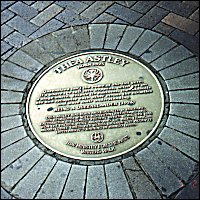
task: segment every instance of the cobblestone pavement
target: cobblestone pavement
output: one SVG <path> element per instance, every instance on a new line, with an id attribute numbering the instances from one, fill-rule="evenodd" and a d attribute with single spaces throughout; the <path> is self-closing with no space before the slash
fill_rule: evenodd
<path id="1" fill-rule="evenodd" d="M 199 1 L 194 1 L 1 1 L 1 95 L 1 123 L 1 153 L 1 180 L 2 184 L 1 199 L 9 199 L 13 198 L 26 199 L 72 198 L 81 199 L 101 198 L 106 199 L 153 199 L 171 198 L 184 199 L 198 199 L 198 163 L 199 159 L 198 154 L 199 149 L 198 136 L 199 115 L 198 110 L 199 100 L 198 96 L 199 88 L 199 67 L 198 63 L 199 49 Z M 143 149 L 126 158 L 122 158 L 107 164 L 87 165 L 61 161 L 52 155 L 47 154 L 34 144 L 27 133 L 22 118 L 23 108 L 22 104 L 23 96 L 27 91 L 27 86 L 38 71 L 46 64 L 66 54 L 82 50 L 89 50 L 91 49 L 106 49 L 128 53 L 150 64 L 155 70 L 164 79 L 169 97 L 165 102 L 169 107 L 169 114 L 165 116 L 167 123 L 162 125 L 160 134 L 154 140 Z"/>

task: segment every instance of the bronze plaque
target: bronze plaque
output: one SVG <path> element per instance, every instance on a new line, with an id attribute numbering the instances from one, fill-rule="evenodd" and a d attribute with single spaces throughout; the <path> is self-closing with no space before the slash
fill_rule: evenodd
<path id="1" fill-rule="evenodd" d="M 125 55 L 112 52 L 105 52 L 98 51 L 94 52 L 77 54 L 66 58 L 53 65 L 44 71 L 38 78 L 33 85 L 28 95 L 26 106 L 27 119 L 32 131 L 38 140 L 44 145 L 53 151 L 64 156 L 76 159 L 85 160 L 100 160 L 115 157 L 126 153 L 136 148 L 149 138 L 155 131 L 158 126 L 163 114 L 164 106 L 164 98 L 162 88 L 157 78 L 151 70 L 138 61 Z"/>

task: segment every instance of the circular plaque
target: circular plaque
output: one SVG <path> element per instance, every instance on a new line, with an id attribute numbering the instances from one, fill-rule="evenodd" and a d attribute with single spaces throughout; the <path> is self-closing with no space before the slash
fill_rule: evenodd
<path id="1" fill-rule="evenodd" d="M 83 53 L 74 55 L 66 58 L 58 62 L 47 69 L 39 76 L 32 86 L 28 95 L 26 106 L 26 113 L 29 125 L 33 133 L 40 142 L 48 148 L 57 153 L 70 158 L 85 160 L 99 160 L 111 158 L 124 154 L 136 148 L 149 138 L 154 133 L 160 122 L 164 111 L 164 98 L 162 88 L 157 78 L 150 69 L 138 61 L 128 56 L 116 53 L 96 51 L 96 52 Z"/>

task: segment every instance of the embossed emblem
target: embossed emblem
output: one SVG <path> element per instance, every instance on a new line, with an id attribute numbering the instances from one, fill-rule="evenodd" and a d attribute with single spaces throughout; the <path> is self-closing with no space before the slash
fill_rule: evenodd
<path id="1" fill-rule="evenodd" d="M 104 139 L 104 134 L 100 132 L 94 132 L 91 136 L 91 140 L 96 143 L 99 143 L 103 141 Z"/>
<path id="2" fill-rule="evenodd" d="M 97 68 L 91 68 L 84 70 L 82 74 L 82 77 L 83 81 L 87 82 L 88 83 L 96 83 L 100 81 L 103 77 L 103 73 L 102 70 L 101 70 Z"/>

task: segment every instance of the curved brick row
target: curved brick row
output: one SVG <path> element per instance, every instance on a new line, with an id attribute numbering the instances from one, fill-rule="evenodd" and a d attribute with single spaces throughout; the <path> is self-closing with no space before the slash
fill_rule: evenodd
<path id="1" fill-rule="evenodd" d="M 4 62 L 2 66 L 2 144 L 2 163 L 1 167 L 2 171 L 2 186 L 16 198 L 46 199 L 53 198 L 57 199 L 61 198 L 65 199 L 76 198 L 76 199 L 107 198 L 111 199 L 116 198 L 131 199 L 136 198 L 140 199 L 145 198 L 158 198 L 168 197 L 175 192 L 184 186 L 192 174 L 198 159 L 198 114 L 197 110 L 198 106 L 198 59 L 189 51 L 184 46 L 180 45 L 161 34 L 148 30 L 132 26 L 112 24 L 90 24 L 67 28 L 43 36 L 29 43 L 17 51 Z M 50 155 L 46 155 L 43 151 L 34 144 L 24 129 L 21 117 L 21 108 L 22 98 L 28 83 L 41 68 L 55 59 L 73 52 L 92 49 L 102 49 L 115 50 L 130 54 L 152 65 L 156 73 L 160 74 L 165 81 L 168 89 L 170 99 L 165 100 L 170 106 L 169 116 L 165 116 L 167 121 L 158 137 L 150 144 L 145 148 L 137 153 L 133 156 L 107 164 L 88 166 L 71 164 L 57 159 Z"/>

